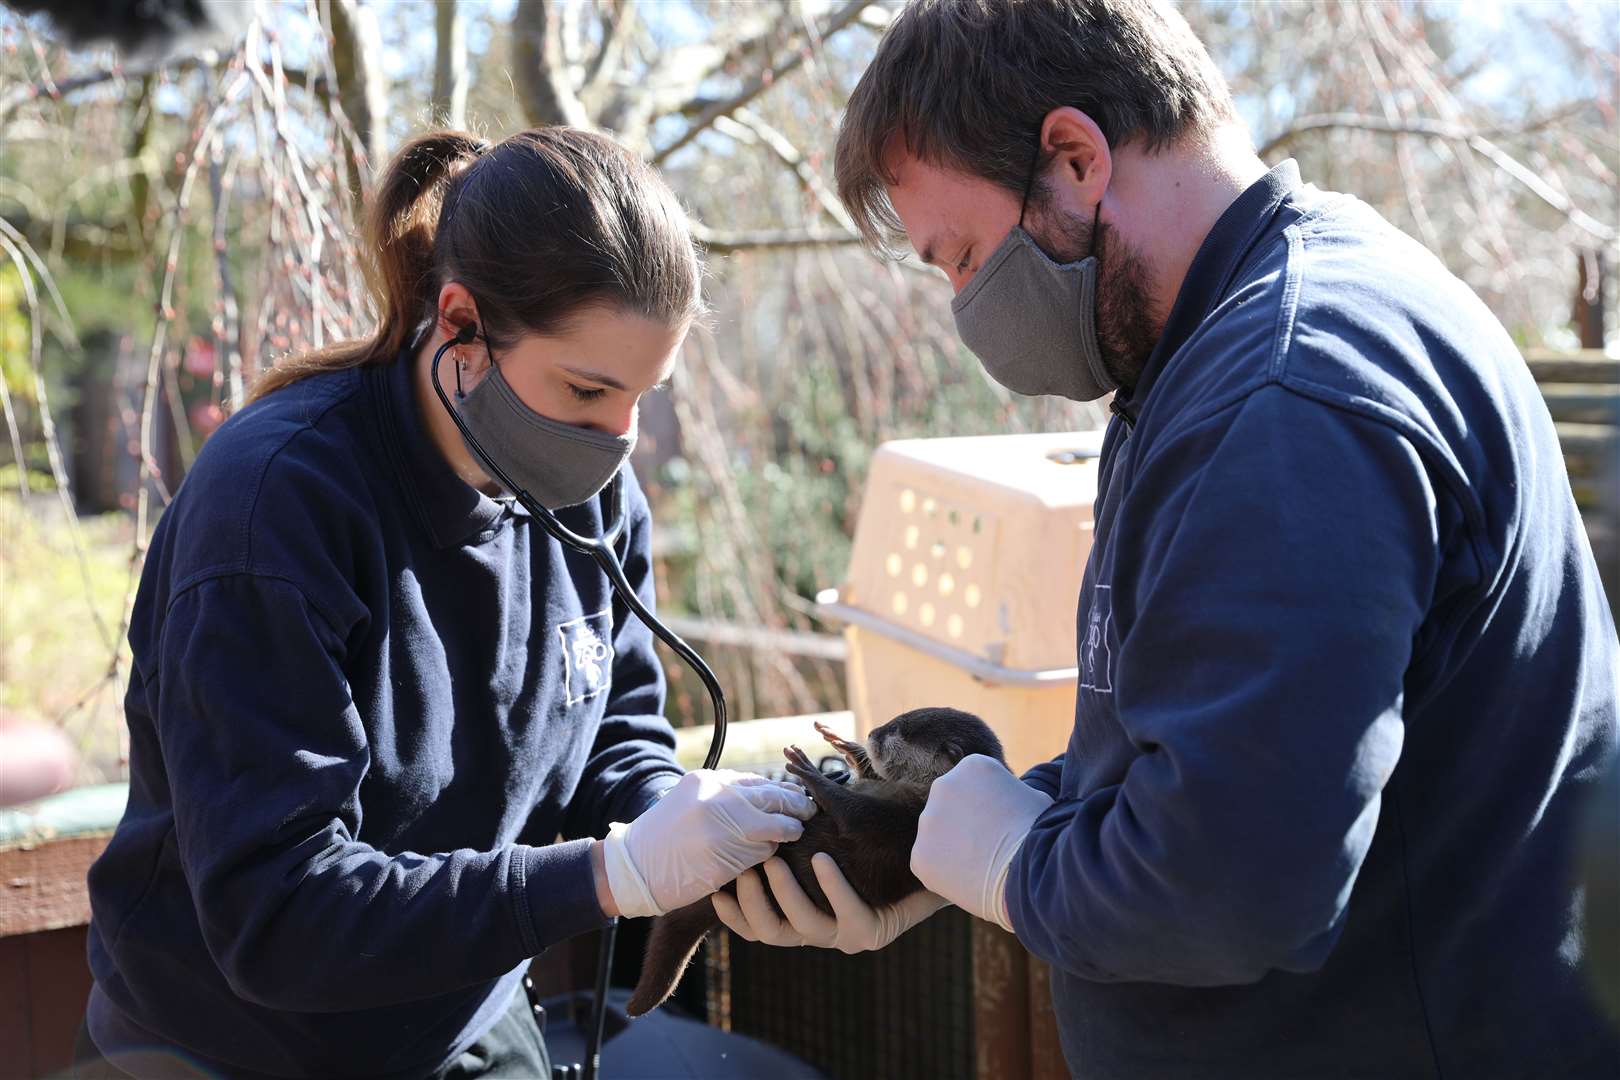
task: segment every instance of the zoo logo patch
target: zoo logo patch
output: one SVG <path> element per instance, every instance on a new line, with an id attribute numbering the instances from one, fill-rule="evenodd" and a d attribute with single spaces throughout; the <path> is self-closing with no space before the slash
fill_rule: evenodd
<path id="1" fill-rule="evenodd" d="M 1108 694 L 1112 693 L 1111 677 L 1112 655 L 1109 639 L 1111 628 L 1111 586 L 1097 585 L 1094 590 L 1080 645 L 1081 675 L 1080 688 Z"/>
<path id="2" fill-rule="evenodd" d="M 570 706 L 602 693 L 610 686 L 614 653 L 611 643 L 612 627 L 611 608 L 600 612 L 568 621 L 557 627 L 564 655 L 565 669 L 564 673 L 566 704 Z"/>

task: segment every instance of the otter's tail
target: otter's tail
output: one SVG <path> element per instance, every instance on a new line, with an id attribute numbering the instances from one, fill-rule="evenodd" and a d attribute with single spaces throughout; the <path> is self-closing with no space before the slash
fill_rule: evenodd
<path id="1" fill-rule="evenodd" d="M 657 918 L 651 930 L 640 977 L 626 1010 L 631 1017 L 639 1017 L 660 1005 L 672 994 L 698 946 L 708 931 L 720 925 L 711 900 L 706 898 Z"/>

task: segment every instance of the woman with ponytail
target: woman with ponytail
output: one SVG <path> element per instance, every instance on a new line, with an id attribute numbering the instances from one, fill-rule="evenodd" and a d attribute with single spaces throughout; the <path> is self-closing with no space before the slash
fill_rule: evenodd
<path id="1" fill-rule="evenodd" d="M 378 323 L 372 336 L 288 361 L 261 378 L 250 404 L 213 434 L 155 531 L 130 624 L 130 801 L 108 849 L 90 870 L 89 958 L 95 981 L 77 1053 L 80 1076 L 403 1077 L 550 1076 L 543 1040 L 518 985 L 530 957 L 615 915 L 653 915 L 700 899 L 798 834 L 813 807 L 800 789 L 730 773 L 679 769 L 652 640 L 591 560 L 562 548 L 489 476 L 447 410 L 454 407 L 496 466 L 579 534 L 601 533 L 609 479 L 620 475 L 629 502 L 620 558 L 642 602 L 654 602 L 647 505 L 627 464 L 641 394 L 668 379 L 686 330 L 701 311 L 700 269 L 680 205 L 651 168 L 604 136 L 555 127 L 522 132 L 493 147 L 466 133 L 432 132 L 404 146 L 382 177 L 364 234 Z"/>

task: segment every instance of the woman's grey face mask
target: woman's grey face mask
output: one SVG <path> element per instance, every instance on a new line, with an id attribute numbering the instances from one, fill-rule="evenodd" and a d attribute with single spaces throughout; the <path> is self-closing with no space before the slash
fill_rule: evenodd
<path id="1" fill-rule="evenodd" d="M 470 392 L 457 391 L 458 409 L 473 437 L 510 477 L 545 509 L 553 510 L 588 502 L 604 488 L 628 458 L 636 442 L 636 429 L 622 437 L 558 422 L 533 411 L 520 399 L 491 357 L 489 372 Z M 484 460 L 463 433 L 463 440 L 476 462 Z"/>
<path id="2" fill-rule="evenodd" d="M 1096 400 L 1118 386 L 1103 363 L 1096 326 L 1096 297 L 1099 262 L 1095 249 L 1098 226 L 1093 222 L 1090 256 L 1075 262 L 1058 263 L 1049 258 L 1023 226 L 1024 208 L 1017 223 L 978 271 L 968 286 L 951 303 L 959 336 L 995 380 L 1020 395 L 1057 395 L 1081 402 Z"/>

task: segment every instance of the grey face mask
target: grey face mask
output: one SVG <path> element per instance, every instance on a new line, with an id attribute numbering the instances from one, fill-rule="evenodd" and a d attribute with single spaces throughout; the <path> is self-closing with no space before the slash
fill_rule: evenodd
<path id="1" fill-rule="evenodd" d="M 1102 362 L 1095 323 L 1098 259 L 1095 253 L 1096 222 L 1092 231 L 1093 254 L 1076 262 L 1058 264 L 1046 255 L 1022 225 L 1024 214 L 1022 206 L 1019 221 L 951 305 L 959 336 L 995 380 L 1014 392 L 1031 396 L 1047 394 L 1082 402 L 1095 400 L 1118 386 Z"/>
<path id="2" fill-rule="evenodd" d="M 561 423 L 535 412 L 523 403 L 492 359 L 489 372 L 473 390 L 464 394 L 457 385 L 458 410 L 475 439 L 503 470 L 544 508 L 554 510 L 587 502 L 605 487 L 629 456 L 635 444 L 636 430 L 623 437 Z M 476 462 L 483 460 L 464 432 L 463 439 Z"/>

